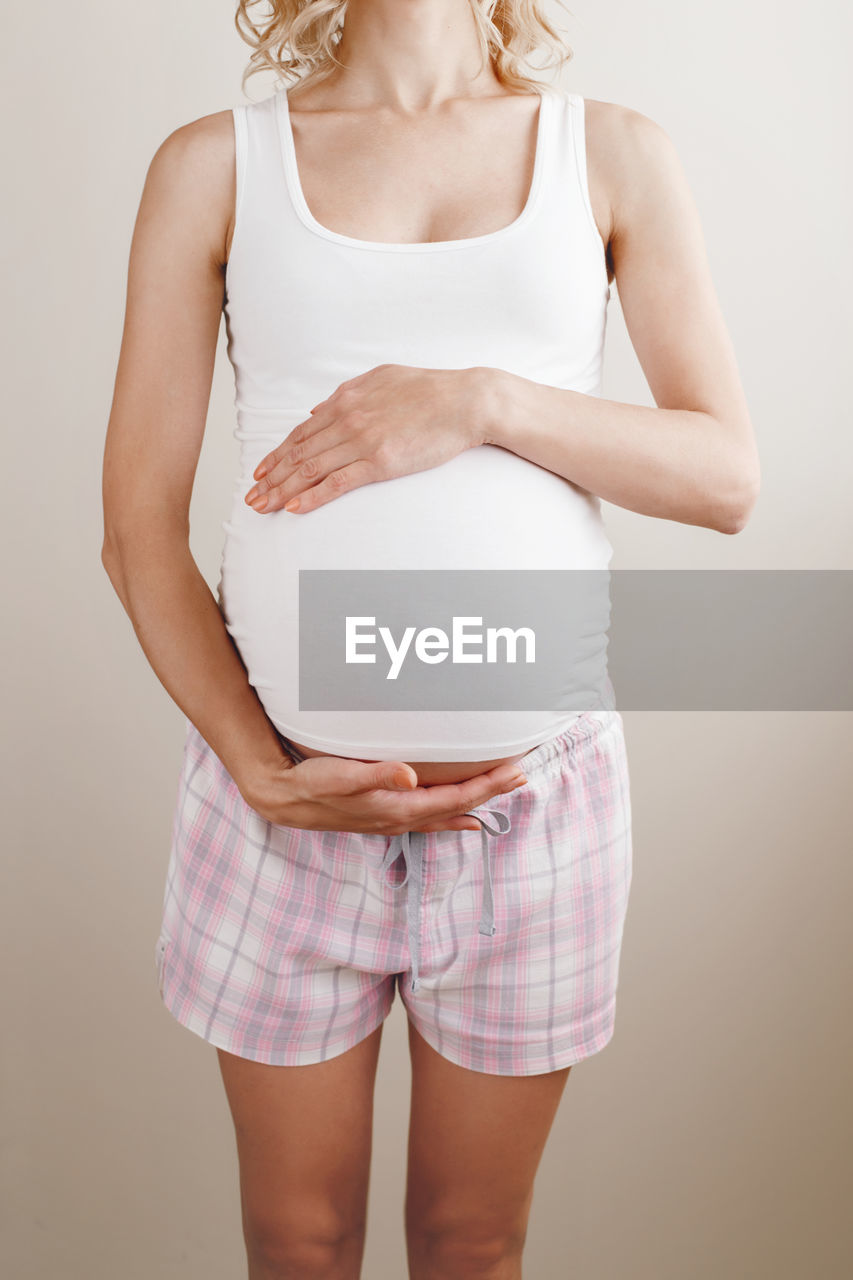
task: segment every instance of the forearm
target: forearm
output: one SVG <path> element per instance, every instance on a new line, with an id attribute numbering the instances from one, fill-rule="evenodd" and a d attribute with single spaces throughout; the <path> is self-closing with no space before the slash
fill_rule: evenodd
<path id="1" fill-rule="evenodd" d="M 482 398 L 483 429 L 482 442 L 501 446 L 567 479 L 607 501 L 642 514 L 703 526 L 726 532 L 736 532 L 744 525 L 757 492 L 757 462 L 752 448 L 739 433 L 705 412 L 631 405 L 542 384 L 499 370 L 489 370 Z"/>
<path id="2" fill-rule="evenodd" d="M 106 542 L 102 560 L 150 664 L 166 690 L 212 748 L 247 799 L 251 799 L 252 781 L 287 768 L 291 762 L 248 679 L 242 660 L 227 630 L 216 600 L 193 559 L 186 537 L 173 530 L 147 531 L 136 537 L 127 530 Z"/>

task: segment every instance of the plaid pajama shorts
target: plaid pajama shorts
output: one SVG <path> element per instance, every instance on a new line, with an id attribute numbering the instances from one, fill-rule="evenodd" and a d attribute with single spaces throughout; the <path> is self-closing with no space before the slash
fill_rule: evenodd
<path id="1" fill-rule="evenodd" d="M 188 719 L 156 957 L 159 991 L 165 1006 L 180 1024 L 221 1049 L 270 1065 L 304 1065 L 335 1057 L 360 1042 L 388 1016 L 398 988 L 409 1018 L 426 1041 L 447 1059 L 466 1068 L 497 1075 L 536 1075 L 573 1064 L 601 1050 L 613 1037 L 620 954 L 632 873 L 631 805 L 622 718 L 615 710 L 582 712 L 565 731 L 529 751 L 519 762 L 528 784 L 471 811 L 481 822 L 481 831 L 410 832 L 403 836 L 306 830 L 271 824 L 248 806 L 230 775 Z"/>

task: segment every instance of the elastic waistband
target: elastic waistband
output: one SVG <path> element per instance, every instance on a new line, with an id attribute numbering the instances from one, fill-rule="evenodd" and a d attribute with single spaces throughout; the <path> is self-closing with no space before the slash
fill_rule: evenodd
<path id="1" fill-rule="evenodd" d="M 567 747 L 573 753 L 582 754 L 588 744 L 599 741 L 606 735 L 614 733 L 621 724 L 621 717 L 615 709 L 597 710 L 580 712 L 573 722 L 557 735 L 533 748 L 516 762 L 517 767 L 528 777 L 546 769 L 563 754 Z"/>

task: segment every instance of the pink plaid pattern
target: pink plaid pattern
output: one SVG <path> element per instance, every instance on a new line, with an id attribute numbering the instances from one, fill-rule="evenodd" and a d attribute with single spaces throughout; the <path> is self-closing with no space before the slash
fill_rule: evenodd
<path id="1" fill-rule="evenodd" d="M 631 806 L 622 719 L 617 711 L 582 712 L 567 730 L 528 752 L 520 762 L 529 784 L 485 803 L 477 813 L 498 809 L 510 819 L 510 831 L 489 836 L 495 931 L 490 937 L 479 930 L 484 870 L 479 831 L 424 833 L 419 921 L 420 981 L 412 993 L 408 905 L 402 859 L 382 869 L 393 837 L 356 833 L 311 831 L 272 825 L 248 806 L 220 761 L 188 720 L 156 958 L 161 999 L 182 1026 L 234 1054 L 270 1064 L 303 1066 L 341 1054 L 364 1038 L 388 1015 L 398 990 L 416 1029 L 444 1057 L 467 1068 L 500 1075 L 538 1074 L 570 1065 L 602 1049 L 613 1036 L 620 953 L 632 874 Z"/>

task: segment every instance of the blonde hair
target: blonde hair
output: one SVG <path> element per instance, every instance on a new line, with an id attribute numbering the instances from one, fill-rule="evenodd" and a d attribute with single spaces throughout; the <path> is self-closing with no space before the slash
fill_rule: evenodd
<path id="1" fill-rule="evenodd" d="M 249 77 L 264 69 L 271 69 L 281 78 L 304 83 L 324 79 L 339 65 L 335 52 L 343 29 L 347 0 L 264 0 L 270 11 L 255 21 L 249 13 L 262 0 L 239 0 L 234 22 L 240 36 L 254 50 L 240 82 L 244 90 Z M 539 0 L 468 0 L 476 23 L 484 66 L 490 59 L 496 76 L 508 89 L 521 92 L 542 88 L 542 82 L 521 69 L 531 52 L 544 48 L 551 53 L 551 66 L 560 67 L 572 58 L 574 51 L 544 16 Z"/>

